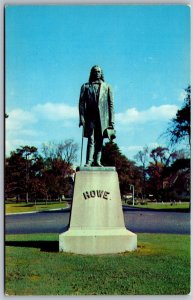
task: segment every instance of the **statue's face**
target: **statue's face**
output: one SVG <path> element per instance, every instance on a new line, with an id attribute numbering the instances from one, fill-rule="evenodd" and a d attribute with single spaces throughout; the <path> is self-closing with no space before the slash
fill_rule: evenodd
<path id="1" fill-rule="evenodd" d="M 93 70 L 93 79 L 96 80 L 101 79 L 101 73 L 102 73 L 100 68 L 99 67 L 95 67 Z"/>

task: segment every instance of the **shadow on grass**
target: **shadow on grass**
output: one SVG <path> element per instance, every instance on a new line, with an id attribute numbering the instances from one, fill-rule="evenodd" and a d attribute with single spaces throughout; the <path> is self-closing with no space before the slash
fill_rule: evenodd
<path id="1" fill-rule="evenodd" d="M 63 213 L 70 212 L 71 211 L 71 207 L 65 207 L 67 208 L 62 208 L 55 210 L 48 210 L 50 209 L 44 210 L 42 209 L 41 211 L 37 211 L 37 213 L 51 213 L 49 214 L 53 213 L 51 214 L 58 213 Z"/>
<path id="2" fill-rule="evenodd" d="M 30 248 L 35 248 L 39 249 L 44 252 L 59 252 L 59 242 L 57 241 L 6 241 L 5 244 L 5 246 L 21 247 Z"/>

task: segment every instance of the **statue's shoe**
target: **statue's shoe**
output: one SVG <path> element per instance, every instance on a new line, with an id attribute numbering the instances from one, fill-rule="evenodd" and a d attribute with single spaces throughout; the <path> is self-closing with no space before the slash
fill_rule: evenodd
<path id="1" fill-rule="evenodd" d="M 95 161 L 94 166 L 99 167 L 103 167 L 103 166 L 100 162 L 96 162 Z"/>
<path id="2" fill-rule="evenodd" d="M 89 162 L 85 164 L 84 167 L 91 167 L 92 166 L 92 162 Z"/>

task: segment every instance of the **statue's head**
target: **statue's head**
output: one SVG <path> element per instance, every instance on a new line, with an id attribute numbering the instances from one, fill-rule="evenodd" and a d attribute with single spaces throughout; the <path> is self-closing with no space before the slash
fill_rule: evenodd
<path id="1" fill-rule="evenodd" d="M 92 67 L 90 72 L 89 83 L 93 82 L 93 81 L 97 80 L 101 79 L 100 80 L 104 81 L 104 77 L 102 69 L 97 65 L 96 65 Z"/>

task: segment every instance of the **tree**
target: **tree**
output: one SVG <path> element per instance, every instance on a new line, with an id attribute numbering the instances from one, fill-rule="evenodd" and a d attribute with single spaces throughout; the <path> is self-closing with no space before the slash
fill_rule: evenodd
<path id="1" fill-rule="evenodd" d="M 126 156 L 122 154 L 117 144 L 115 143 L 109 142 L 104 145 L 102 153 L 102 164 L 105 166 L 115 166 L 119 177 L 119 179 L 121 194 L 126 194 L 130 192 L 130 184 L 136 185 L 135 186 L 135 188 L 136 192 L 137 192 L 141 184 L 138 182 L 142 179 L 140 170 L 135 164 L 135 162 L 129 160 Z"/>
<path id="2" fill-rule="evenodd" d="M 5 171 L 5 191 L 8 196 L 16 196 L 18 199 L 25 194 L 26 203 L 27 201 L 28 203 L 30 190 L 32 185 L 32 181 L 35 177 L 37 172 L 39 172 L 39 166 L 37 169 L 37 164 L 39 160 L 39 156 L 37 150 L 37 148 L 28 146 L 23 146 L 10 153 L 10 158 L 6 158 Z"/>
<path id="3" fill-rule="evenodd" d="M 166 201 L 171 199 L 171 195 L 178 193 L 181 191 L 187 194 L 187 188 L 189 183 L 190 163 L 190 159 L 186 157 L 186 153 L 181 150 L 176 151 L 172 151 L 165 147 L 161 147 L 159 146 L 151 151 L 150 155 L 150 159 L 149 165 L 147 169 L 148 176 L 147 187 L 148 192 L 152 194 L 158 199 Z"/>
<path id="4" fill-rule="evenodd" d="M 142 149 L 144 150 L 140 150 L 135 156 L 135 159 L 142 164 L 141 169 L 142 167 L 143 179 L 142 193 L 142 197 L 143 199 L 146 193 L 146 188 L 147 172 L 147 164 L 149 160 L 149 150 L 147 146 L 146 146 Z"/>
<path id="5" fill-rule="evenodd" d="M 45 161 L 45 164 L 43 172 L 42 181 L 44 184 L 46 188 L 46 199 L 50 198 L 55 199 L 62 195 L 64 195 L 68 194 L 68 190 L 72 188 L 70 187 L 69 182 L 69 178 L 71 178 L 73 171 L 70 165 L 64 161 L 57 158 L 56 158 L 52 160 L 52 165 L 51 167 L 47 167 L 47 163 Z"/>
<path id="6" fill-rule="evenodd" d="M 63 143 L 50 143 L 46 146 L 43 149 L 44 156 L 39 155 L 37 148 L 28 146 L 23 146 L 10 153 L 10 157 L 6 158 L 5 165 L 5 191 L 6 197 L 16 197 L 17 201 L 25 197 L 26 203 L 31 198 L 35 199 L 50 198 L 54 199 L 58 198 L 62 195 L 70 195 L 72 191 L 73 182 L 72 178 L 73 174 L 72 164 L 75 160 L 78 147 L 72 140 L 67 140 Z"/>
<path id="7" fill-rule="evenodd" d="M 57 198 L 63 195 L 69 195 L 72 191 L 72 182 L 71 178 L 73 173 L 72 166 L 73 162 L 77 160 L 77 154 L 78 146 L 72 139 L 68 139 L 63 142 L 57 143 L 51 142 L 42 145 L 42 149 L 44 161 L 43 181 L 46 187 L 46 192 L 47 196 L 45 197 Z"/>
<path id="8" fill-rule="evenodd" d="M 25 172 L 26 168 L 25 167 L 25 161 L 21 154 L 17 154 L 16 152 L 12 152 L 10 157 L 6 158 L 5 163 L 5 197 L 8 198 L 16 197 L 17 201 L 19 200 L 21 196 L 25 193 L 25 177 L 26 179 Z"/>
<path id="9" fill-rule="evenodd" d="M 148 183 L 149 188 L 156 198 L 158 198 L 163 197 L 164 193 L 164 179 L 171 175 L 168 171 L 171 165 L 175 160 L 177 156 L 176 152 L 170 151 L 168 148 L 159 146 L 157 147 L 151 151 L 150 155 L 150 159 L 152 159 L 149 164 L 148 169 L 147 171 L 149 176 Z"/>
<path id="10" fill-rule="evenodd" d="M 65 139 L 64 145 L 60 144 L 59 145 L 60 152 L 61 158 L 62 156 L 65 161 L 65 162 L 72 165 L 73 162 L 77 160 L 78 143 L 74 143 L 73 139 L 67 139 L 66 141 Z"/>
<path id="11" fill-rule="evenodd" d="M 28 203 L 29 199 L 30 183 L 31 179 L 32 179 L 30 175 L 32 175 L 32 177 L 34 177 L 33 170 L 33 165 L 35 162 L 37 158 L 37 148 L 32 146 L 33 147 L 28 146 L 24 146 L 22 147 L 17 149 L 16 152 L 17 153 L 22 156 L 25 160 L 25 181 L 26 199 L 26 203 Z"/>
<path id="12" fill-rule="evenodd" d="M 182 108 L 177 111 L 176 116 L 177 117 L 173 118 L 166 132 L 166 135 L 169 136 L 170 141 L 172 145 L 178 144 L 179 143 L 187 138 L 188 138 L 189 144 L 190 144 L 191 133 L 190 124 L 190 117 L 191 101 L 190 97 L 191 93 L 191 89 L 190 84 L 187 89 L 185 89 L 186 94 Z"/>
<path id="13" fill-rule="evenodd" d="M 57 158 L 57 159 L 62 160 L 63 160 L 68 164 L 72 165 L 77 159 L 78 144 L 73 141 L 73 139 L 67 139 L 64 141 L 59 143 L 51 142 L 42 145 L 42 151 L 45 159 L 48 159 L 50 162 Z"/>

